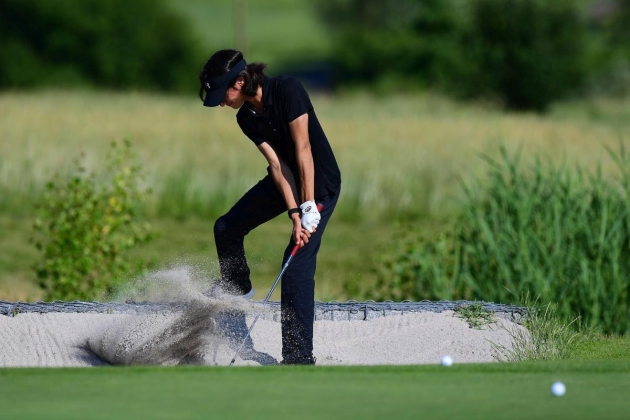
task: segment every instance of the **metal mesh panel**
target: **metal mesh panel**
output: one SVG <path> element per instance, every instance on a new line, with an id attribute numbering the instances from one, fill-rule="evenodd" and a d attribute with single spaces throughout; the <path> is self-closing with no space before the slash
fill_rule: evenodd
<path id="1" fill-rule="evenodd" d="M 429 311 L 437 313 L 454 309 L 461 306 L 481 303 L 484 310 L 493 312 L 500 317 L 518 321 L 528 311 L 524 307 L 486 302 L 460 301 L 429 301 L 425 300 L 418 302 L 407 301 L 399 302 L 390 301 L 380 302 L 369 301 L 363 302 L 350 301 L 346 302 L 315 302 L 315 319 L 336 321 L 349 320 L 367 320 L 387 316 L 392 316 Z M 21 313 L 101 313 L 132 314 L 155 313 L 180 311 L 186 308 L 187 304 L 179 302 L 138 302 L 128 301 L 124 303 L 110 302 L 112 303 L 74 301 L 70 302 L 61 301 L 28 303 L 24 302 L 12 302 L 0 301 L 0 314 L 11 317 Z M 263 314 L 263 318 L 279 321 L 280 317 L 280 302 L 272 301 L 267 302 L 271 310 L 270 314 Z"/>

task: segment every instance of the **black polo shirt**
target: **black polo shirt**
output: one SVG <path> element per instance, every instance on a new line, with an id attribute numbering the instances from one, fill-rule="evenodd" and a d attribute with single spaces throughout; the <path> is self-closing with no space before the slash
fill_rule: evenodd
<path id="1" fill-rule="evenodd" d="M 335 158 L 329 143 L 317 118 L 307 92 L 299 81 L 292 77 L 279 76 L 267 79 L 264 83 L 262 89 L 264 112 L 260 114 L 255 113 L 252 107 L 246 102 L 239 110 L 236 119 L 244 134 L 252 140 L 257 146 L 265 142 L 271 145 L 282 160 L 288 164 L 295 178 L 298 190 L 300 189 L 300 177 L 296 159 L 295 145 L 290 132 L 289 123 L 303 114 L 308 113 L 308 133 L 314 164 L 314 193 L 316 199 L 337 193 L 341 182 L 340 172 Z"/>

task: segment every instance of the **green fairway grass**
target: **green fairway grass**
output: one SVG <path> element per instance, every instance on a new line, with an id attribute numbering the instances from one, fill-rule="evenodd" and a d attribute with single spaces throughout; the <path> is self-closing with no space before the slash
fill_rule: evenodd
<path id="1" fill-rule="evenodd" d="M 630 362 L 630 335 L 620 336 L 607 336 L 599 334 L 593 334 L 589 335 L 585 335 L 576 345 L 572 351 L 572 358 L 586 360 L 625 360 Z"/>
<path id="2" fill-rule="evenodd" d="M 0 369 L 0 418 L 39 419 L 192 419 L 437 419 L 627 419 L 630 408 L 630 362 L 625 361 L 455 365 L 449 368 L 438 366 L 363 367 L 303 367 L 211 368 L 184 367 L 172 368 L 19 369 Z M 565 383 L 567 390 L 565 397 L 553 397 L 550 392 L 551 383 L 558 380 Z"/>

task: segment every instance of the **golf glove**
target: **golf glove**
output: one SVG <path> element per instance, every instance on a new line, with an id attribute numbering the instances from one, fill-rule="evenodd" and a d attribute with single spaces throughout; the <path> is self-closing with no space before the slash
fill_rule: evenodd
<path id="1" fill-rule="evenodd" d="M 318 224 L 321 219 L 321 216 L 314 201 L 308 201 L 299 206 L 302 212 L 301 221 L 302 226 L 311 233 L 313 233 L 313 228 L 317 228 Z"/>

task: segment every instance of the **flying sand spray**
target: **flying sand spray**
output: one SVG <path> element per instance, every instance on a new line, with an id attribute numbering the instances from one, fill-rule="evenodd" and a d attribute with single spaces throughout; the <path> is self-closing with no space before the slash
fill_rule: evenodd
<path id="1" fill-rule="evenodd" d="M 232 299 L 210 300 L 199 291 L 192 281 L 192 273 L 187 269 L 176 269 L 151 275 L 148 279 L 151 283 L 152 288 L 145 284 L 139 286 L 146 295 L 141 297 L 152 299 L 166 299 L 174 301 L 187 302 L 187 307 L 182 314 L 151 314 L 138 317 L 129 316 L 114 320 L 88 339 L 85 348 L 104 362 L 115 365 L 156 365 L 205 364 L 201 356 L 209 346 L 214 349 L 215 357 L 218 346 L 225 341 L 224 332 L 217 321 L 221 314 L 236 307 L 241 310 L 251 309 L 251 303 L 236 298 Z M 231 367 L 242 351 L 254 327 L 286 269 L 300 248 L 297 243 L 292 250 L 257 314 L 230 363 Z M 323 208 L 320 203 L 319 212 Z"/>

